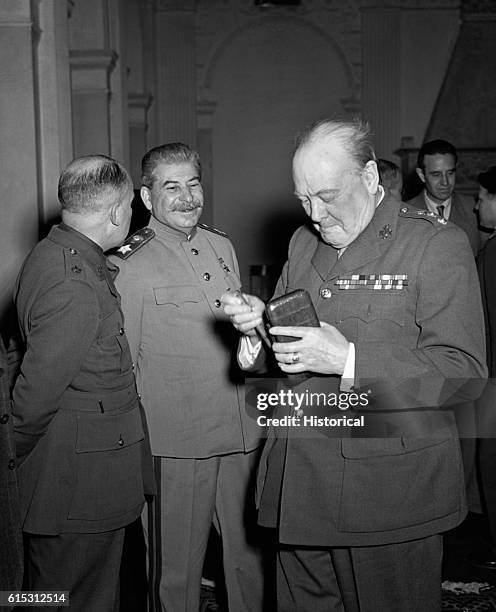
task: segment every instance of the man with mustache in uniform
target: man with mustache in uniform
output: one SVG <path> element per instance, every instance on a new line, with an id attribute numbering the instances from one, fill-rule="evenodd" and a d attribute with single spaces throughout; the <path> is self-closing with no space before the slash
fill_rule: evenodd
<path id="1" fill-rule="evenodd" d="M 259 551 L 251 545 L 247 528 L 255 526 L 253 495 L 248 488 L 256 462 L 260 435 L 254 422 L 246 417 L 240 374 L 235 366 L 237 337 L 221 307 L 220 296 L 227 291 L 235 292 L 240 286 L 236 256 L 232 245 L 225 234 L 198 223 L 204 206 L 199 155 L 183 143 L 170 143 L 148 150 L 142 161 L 142 200 L 152 215 L 149 225 L 132 236 L 117 252 L 120 273 L 118 282 L 137 379 L 138 390 L 148 416 L 158 493 L 143 521 L 148 538 L 151 609 L 179 612 L 198 611 L 203 563 L 212 521 L 222 537 L 225 578 L 229 610 L 262 610 L 262 578 Z"/>

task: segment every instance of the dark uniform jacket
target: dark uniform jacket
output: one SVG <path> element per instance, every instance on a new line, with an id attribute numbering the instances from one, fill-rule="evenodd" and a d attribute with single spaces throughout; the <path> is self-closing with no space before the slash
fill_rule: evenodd
<path id="1" fill-rule="evenodd" d="M 113 259 L 121 269 L 116 282 L 121 295 L 131 350 L 136 366 L 137 384 L 147 416 L 153 455 L 180 458 L 201 458 L 252 450 L 260 444 L 260 430 L 253 419 L 245 414 L 243 379 L 237 367 L 235 354 L 239 338 L 224 313 L 220 301 L 221 294 L 240 289 L 237 260 L 231 243 L 222 232 L 198 226 L 189 236 L 152 218 L 146 231 L 153 230 L 154 237 L 125 260 Z M 125 252 L 128 247 L 124 245 L 120 250 Z"/>
<path id="2" fill-rule="evenodd" d="M 320 320 L 333 325 L 356 345 L 355 386 L 358 391 L 371 391 L 371 408 L 401 409 L 412 406 L 439 406 L 447 382 L 485 376 L 483 320 L 475 266 L 465 234 L 454 225 L 427 212 L 416 210 L 389 197 L 378 206 L 371 223 L 340 256 L 308 227 L 299 228 L 291 240 L 288 259 L 276 290 L 277 295 L 302 287 L 310 292 Z M 428 419 L 417 433 L 409 435 L 409 429 L 391 437 L 356 438 L 361 433 L 329 435 L 325 428 L 273 430 L 264 449 L 259 473 L 260 523 L 278 527 L 280 542 L 296 545 L 321 546 L 363 546 L 401 542 L 438 533 L 459 524 L 465 513 L 463 470 L 453 417 L 449 413 L 438 428 L 430 428 Z M 349 286 L 343 281 L 353 274 L 368 278 L 372 275 L 397 275 L 404 280 L 396 287 Z M 393 401 L 372 403 L 381 381 L 392 389 Z M 328 391 L 339 392 L 340 377 L 327 376 Z M 436 417 L 440 411 L 430 410 Z"/>
<path id="3" fill-rule="evenodd" d="M 486 328 L 486 339 L 487 361 L 489 369 L 489 375 L 492 379 L 496 377 L 496 357 L 495 353 L 496 349 L 496 241 L 493 236 L 487 242 L 479 255 L 477 263 L 481 288 Z"/>
<path id="4" fill-rule="evenodd" d="M 7 357 L 4 345 L 0 339 L 0 591 L 21 589 L 22 577 L 22 539 L 17 485 L 14 440 L 11 413 L 11 404 L 9 392 Z"/>
<path id="5" fill-rule="evenodd" d="M 451 210 L 449 220 L 465 231 L 469 240 L 474 256 L 476 256 L 480 247 L 480 238 L 477 217 L 474 211 L 474 202 L 472 198 L 453 191 L 451 198 Z M 424 196 L 424 191 L 407 202 L 412 206 L 416 207 L 422 210 L 427 210 L 427 207 Z"/>
<path id="6" fill-rule="evenodd" d="M 151 459 L 146 450 L 146 428 L 136 393 L 130 352 L 125 334 L 123 317 L 113 279 L 117 270 L 109 268 L 101 248 L 82 234 L 62 224 L 53 228 L 47 237 L 35 247 L 22 267 L 15 290 L 15 301 L 26 350 L 14 391 L 14 423 L 19 463 L 19 481 L 23 530 L 39 534 L 57 534 L 63 532 L 101 532 L 122 527 L 138 517 L 143 507 L 146 482 L 151 481 Z"/>

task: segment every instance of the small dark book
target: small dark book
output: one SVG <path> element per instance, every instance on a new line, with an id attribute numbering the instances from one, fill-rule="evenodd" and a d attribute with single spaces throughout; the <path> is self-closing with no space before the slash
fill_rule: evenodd
<path id="1" fill-rule="evenodd" d="M 303 289 L 299 289 L 274 299 L 267 303 L 265 310 L 265 316 L 270 326 L 293 326 L 320 327 L 320 323 L 309 293 Z M 298 340 L 297 338 L 288 336 L 276 336 L 277 342 L 286 342 Z"/>

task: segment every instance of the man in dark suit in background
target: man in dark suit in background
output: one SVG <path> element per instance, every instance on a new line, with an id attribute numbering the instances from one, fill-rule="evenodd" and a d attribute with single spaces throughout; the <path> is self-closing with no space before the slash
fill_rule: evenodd
<path id="1" fill-rule="evenodd" d="M 58 194 L 62 209 L 62 223 L 52 228 L 48 236 L 35 247 L 24 263 L 16 284 L 15 299 L 19 322 L 26 349 L 13 393 L 14 406 L 13 417 L 17 453 L 22 525 L 27 556 L 25 586 L 27 590 L 69 591 L 70 608 L 75 610 L 115 612 L 119 607 L 119 573 L 125 527 L 140 516 L 148 483 L 152 483 L 151 463 L 144 419 L 137 394 L 119 297 L 113 281 L 118 269 L 107 262 L 104 251 L 121 243 L 127 233 L 131 216 L 132 183 L 126 169 L 108 156 L 95 155 L 75 159 L 60 175 Z M 60 609 L 56 603 L 48 609 Z"/>
<path id="2" fill-rule="evenodd" d="M 0 338 L 0 591 L 20 590 L 22 581 L 22 536 L 20 524 L 19 501 L 18 497 L 14 441 L 11 413 L 11 404 L 9 390 L 9 381 L 7 355 L 2 341 Z"/>
<path id="3" fill-rule="evenodd" d="M 415 197 L 408 201 L 412 206 L 435 213 L 461 227 L 466 233 L 475 257 L 480 247 L 480 239 L 477 224 L 477 217 L 474 210 L 473 199 L 455 191 L 457 158 L 457 153 L 455 147 L 445 140 L 433 140 L 423 144 L 418 154 L 416 171 L 425 188 Z"/>
<path id="4" fill-rule="evenodd" d="M 382 410 L 385 423 L 384 436 L 367 437 L 367 430 L 312 426 L 273 427 L 262 454 L 259 471 L 259 523 L 277 529 L 280 546 L 278 554 L 278 604 L 280 611 L 429 612 L 441 610 L 441 582 L 442 532 L 459 524 L 465 516 L 464 477 L 453 414 L 439 412 L 464 378 L 485 377 L 483 318 L 474 260 L 465 233 L 434 214 L 414 209 L 383 192 L 367 127 L 357 123 L 321 121 L 301 136 L 292 164 L 296 193 L 314 227 L 301 226 L 291 238 L 288 258 L 275 291 L 278 296 L 300 287 L 309 290 L 322 327 L 272 327 L 270 334 L 294 337 L 294 341 L 273 343 L 272 350 L 281 370 L 287 374 L 317 373 L 297 388 L 303 393 L 314 384 L 336 394 L 353 389 L 370 399 L 371 411 L 362 413 L 366 423 Z M 264 304 L 254 296 L 246 296 L 249 306 L 229 293 L 222 298 L 226 312 L 244 335 L 238 359 L 248 367 L 258 348 L 254 326 L 260 324 Z M 399 418 L 398 429 L 387 438 L 389 420 Z M 303 416 L 312 415 L 313 406 L 306 404 Z M 264 355 L 259 353 L 252 367 L 256 368 Z"/>
<path id="5" fill-rule="evenodd" d="M 478 175 L 479 188 L 477 207 L 481 227 L 494 230 L 480 252 L 477 263 L 481 288 L 486 328 L 486 350 L 489 379 L 484 393 L 478 402 L 479 432 L 480 438 L 478 442 L 478 463 L 484 509 L 488 519 L 491 539 L 489 549 L 473 554 L 472 559 L 473 564 L 488 569 L 496 569 L 496 419 L 496 387 L 495 383 L 496 375 L 496 242 L 494 238 L 496 227 L 496 165 Z"/>

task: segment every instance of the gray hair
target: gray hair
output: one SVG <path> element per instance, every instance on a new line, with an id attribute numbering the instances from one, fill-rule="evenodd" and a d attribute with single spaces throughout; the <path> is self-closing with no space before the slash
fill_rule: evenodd
<path id="1" fill-rule="evenodd" d="M 322 140 L 332 139 L 337 140 L 345 151 L 349 154 L 351 159 L 356 163 L 358 169 L 362 169 L 368 161 L 376 161 L 369 125 L 363 120 L 357 118 L 351 121 L 324 119 L 315 123 L 298 135 L 296 143 L 295 153 L 304 147 Z"/>
<path id="2" fill-rule="evenodd" d="M 113 192 L 122 192 L 133 189 L 132 181 L 126 169 L 117 161 L 105 155 L 89 155 L 74 159 L 62 172 L 58 184 L 58 198 L 63 210 L 71 213 L 92 212 L 100 211 L 114 199 L 108 196 Z"/>
<path id="3" fill-rule="evenodd" d="M 171 164 L 186 163 L 191 162 L 194 166 L 201 180 L 201 166 L 199 154 L 182 143 L 176 142 L 162 145 L 153 148 L 146 153 L 142 160 L 142 175 L 141 180 L 143 185 L 151 189 L 155 179 L 154 172 L 157 166 L 161 163 Z"/>

